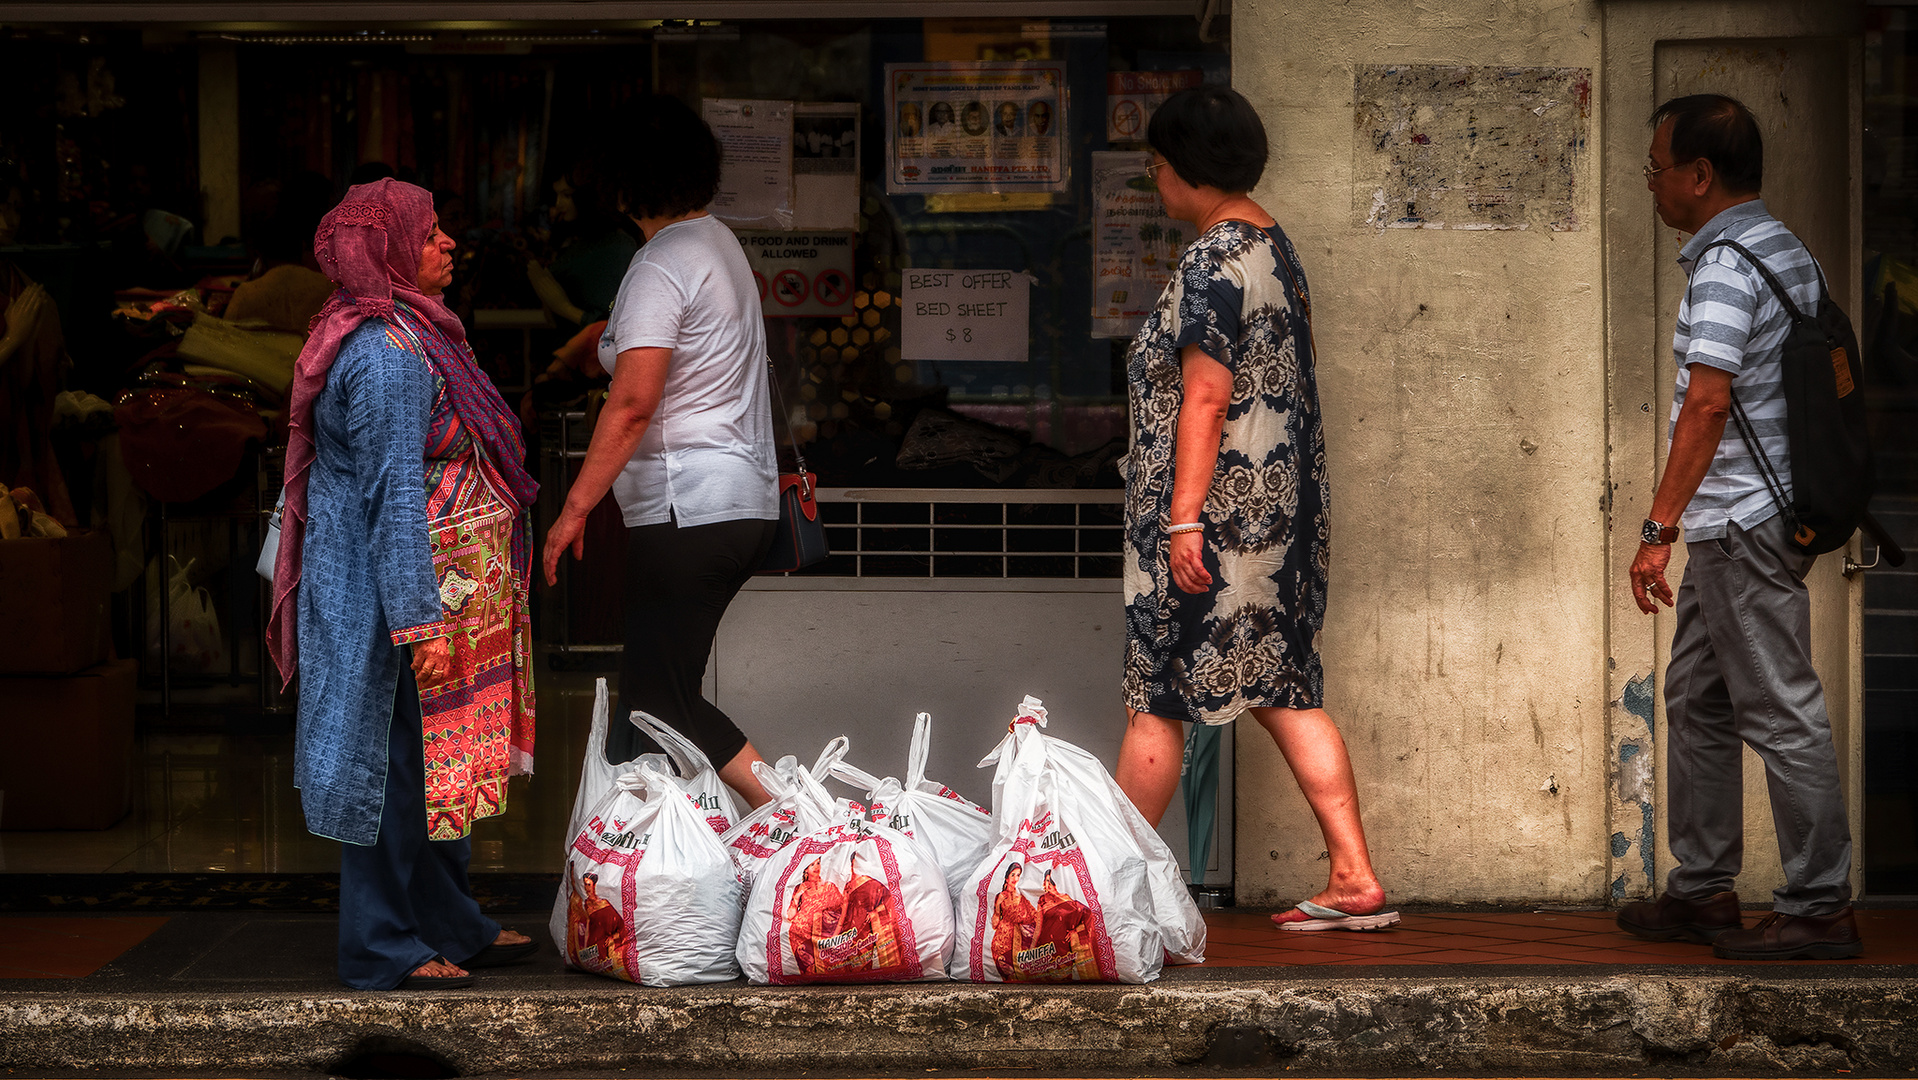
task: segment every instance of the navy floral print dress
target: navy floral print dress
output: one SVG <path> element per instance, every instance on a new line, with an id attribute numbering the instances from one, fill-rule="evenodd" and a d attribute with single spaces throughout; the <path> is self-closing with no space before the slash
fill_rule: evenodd
<path id="1" fill-rule="evenodd" d="M 1328 488 L 1304 274 L 1283 231 L 1227 220 L 1208 230 L 1184 250 L 1173 278 L 1133 343 L 1128 360 L 1132 436 L 1127 465 L 1124 586 L 1127 630 L 1124 697 L 1128 708 L 1169 718 L 1223 725 L 1250 707 L 1318 708 L 1324 685 L 1316 639 L 1324 618 L 1328 557 Z M 1214 581 L 1206 593 L 1186 594 L 1174 584 L 1168 567 L 1177 419 L 1184 396 L 1180 353 L 1195 343 L 1233 374 L 1233 393 L 1204 510 L 1204 562 Z"/>

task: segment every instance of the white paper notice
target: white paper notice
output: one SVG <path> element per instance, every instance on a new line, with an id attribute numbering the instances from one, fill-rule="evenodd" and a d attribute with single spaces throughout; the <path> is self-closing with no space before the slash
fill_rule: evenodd
<path id="1" fill-rule="evenodd" d="M 722 153 L 721 185 L 711 205 L 711 214 L 730 225 L 744 228 L 783 229 L 792 228 L 793 102 L 770 100 L 704 99 L 702 113 L 720 142 Z"/>
<path id="2" fill-rule="evenodd" d="M 1130 337 L 1138 331 L 1162 294 L 1192 229 L 1188 224 L 1170 219 L 1146 170 L 1152 155 L 1144 151 L 1093 152 L 1092 157 L 1093 263 L 1091 336 L 1097 338 Z"/>
<path id="3" fill-rule="evenodd" d="M 1017 270 L 985 270 L 907 269 L 903 271 L 902 358 L 912 360 L 1026 362 L 1029 352 L 1030 274 Z"/>
<path id="4" fill-rule="evenodd" d="M 860 154 L 859 105 L 855 103 L 801 103 L 795 106 L 793 126 L 793 227 L 800 229 L 856 229 L 860 199 Z"/>

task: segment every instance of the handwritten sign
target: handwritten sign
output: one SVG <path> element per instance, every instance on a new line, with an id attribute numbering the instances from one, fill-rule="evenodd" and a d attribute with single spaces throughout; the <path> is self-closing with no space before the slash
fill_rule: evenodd
<path id="1" fill-rule="evenodd" d="M 855 233 L 851 231 L 756 231 L 740 230 L 735 232 L 750 262 L 761 291 L 763 314 L 769 317 L 809 317 L 853 314 L 851 282 L 854 263 Z"/>
<path id="2" fill-rule="evenodd" d="M 1029 316 L 1031 277 L 1023 271 L 1001 270 L 911 269 L 903 270 L 902 313 L 902 353 L 906 360 L 1026 362 L 1029 354 Z"/>

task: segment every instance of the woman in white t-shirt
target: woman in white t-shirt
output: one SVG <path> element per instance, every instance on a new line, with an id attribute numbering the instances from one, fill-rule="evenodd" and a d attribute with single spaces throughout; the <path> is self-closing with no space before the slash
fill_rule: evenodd
<path id="1" fill-rule="evenodd" d="M 719 622 L 731 600 L 764 560 L 777 524 L 777 470 L 767 383 L 764 322 L 750 264 L 732 231 L 705 210 L 719 187 L 719 145 L 705 121 L 677 99 L 654 97 L 639 106 L 619 141 L 630 149 L 615 168 L 620 204 L 646 238 L 623 280 L 598 353 L 613 379 L 583 464 L 545 541 L 542 562 L 551 586 L 563 551 L 581 557 L 586 516 L 610 489 L 628 528 L 624 653 L 619 679 L 619 717 L 637 708 L 663 720 L 704 750 L 726 782 L 756 807 L 767 798 L 750 769 L 759 756 L 743 732 L 701 692 L 705 669 Z M 657 749 L 631 725 L 618 723 L 608 732 L 607 757 L 614 763 Z"/>

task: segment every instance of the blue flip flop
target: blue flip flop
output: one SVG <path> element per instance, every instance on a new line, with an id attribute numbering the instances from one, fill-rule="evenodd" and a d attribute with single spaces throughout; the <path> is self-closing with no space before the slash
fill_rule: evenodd
<path id="1" fill-rule="evenodd" d="M 1305 932 L 1335 930 L 1369 931 L 1386 929 L 1402 921 L 1397 911 L 1381 911 L 1365 915 L 1354 915 L 1308 901 L 1302 901 L 1295 905 L 1296 909 L 1310 916 L 1309 920 L 1278 923 L 1279 930 Z"/>

